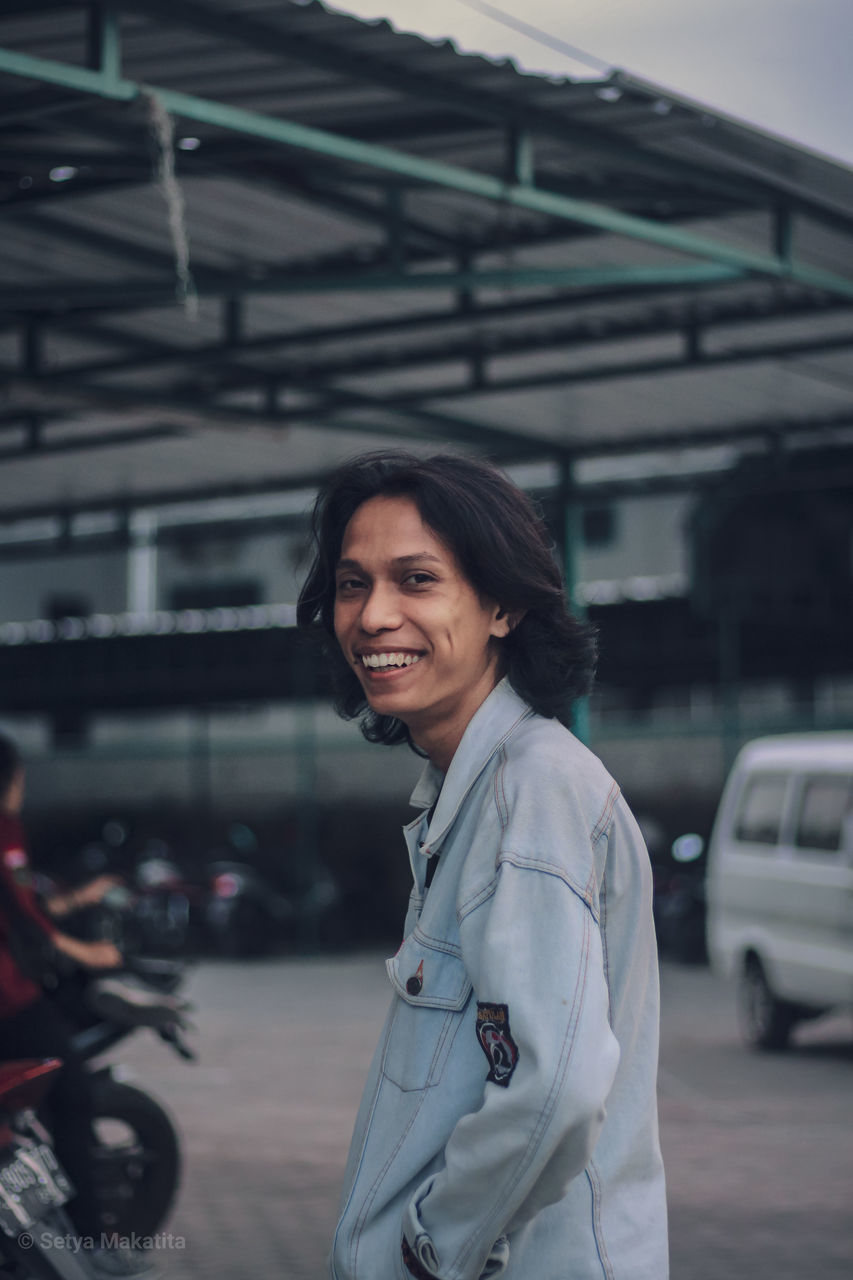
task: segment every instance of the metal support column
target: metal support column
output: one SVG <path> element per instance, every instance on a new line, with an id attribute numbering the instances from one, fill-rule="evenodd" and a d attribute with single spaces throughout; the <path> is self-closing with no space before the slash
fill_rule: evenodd
<path id="1" fill-rule="evenodd" d="M 720 609 L 718 623 L 718 651 L 723 761 L 726 774 L 730 770 L 740 746 L 740 638 L 741 628 L 739 612 L 736 601 L 732 599 L 725 602 Z"/>
<path id="2" fill-rule="evenodd" d="M 404 231 L 404 193 L 399 185 L 394 184 L 388 187 L 386 199 L 387 205 L 388 262 L 394 271 L 404 272 L 406 265 L 406 249 Z"/>
<path id="3" fill-rule="evenodd" d="M 320 946 L 320 894 L 323 874 L 319 858 L 319 848 L 318 743 L 316 716 L 317 704 L 315 667 L 313 656 L 307 645 L 301 644 L 296 651 L 297 685 L 301 696 L 293 703 L 295 722 L 293 765 L 296 779 L 296 838 L 292 852 L 297 861 L 299 886 L 305 906 L 299 926 L 299 944 L 308 952 L 316 952 Z"/>
<path id="4" fill-rule="evenodd" d="M 157 610 L 157 517 L 152 511 L 139 511 L 131 513 L 128 522 L 129 543 L 128 554 L 128 576 L 127 605 L 128 611 L 136 613 L 151 613 Z"/>
<path id="5" fill-rule="evenodd" d="M 87 64 L 89 68 L 100 73 L 108 84 L 117 85 L 121 78 L 121 59 L 120 16 L 106 3 L 96 3 L 91 5 L 88 15 L 87 42 Z"/>
<path id="6" fill-rule="evenodd" d="M 563 454 L 560 459 L 560 505 L 562 513 L 563 548 L 563 566 L 567 597 L 572 611 L 576 617 L 583 619 L 586 612 L 584 604 L 578 599 L 578 554 L 582 538 L 581 517 L 581 506 L 574 476 L 574 460 L 571 454 Z M 572 728 L 577 737 L 584 743 L 589 742 L 589 700 L 585 696 L 574 704 Z"/>

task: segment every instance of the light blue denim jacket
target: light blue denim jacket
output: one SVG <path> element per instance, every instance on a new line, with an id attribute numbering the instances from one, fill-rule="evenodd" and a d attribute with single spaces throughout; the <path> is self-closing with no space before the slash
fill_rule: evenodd
<path id="1" fill-rule="evenodd" d="M 331 1263 L 333 1280 L 411 1280 L 400 1247 L 405 1235 L 418 1272 L 448 1280 L 593 1280 L 664 1280 L 668 1273 L 665 1192 L 657 1124 L 658 972 L 651 912 L 651 875 L 643 840 L 618 788 L 598 760 L 559 723 L 535 715 L 504 679 L 472 717 L 445 777 L 428 764 L 411 800 L 426 812 L 439 795 L 430 821 L 425 812 L 404 829 L 415 879 L 402 944 L 387 966 L 394 996 L 356 1121 Z M 429 854 L 439 856 L 433 883 L 424 889 Z"/>

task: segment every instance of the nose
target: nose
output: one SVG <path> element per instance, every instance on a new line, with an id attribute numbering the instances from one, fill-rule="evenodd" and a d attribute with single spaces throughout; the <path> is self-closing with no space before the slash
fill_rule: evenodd
<path id="1" fill-rule="evenodd" d="M 364 632 L 374 635 L 387 630 L 395 630 L 401 625 L 402 619 L 396 592 L 389 584 L 374 583 L 364 602 L 359 619 L 360 627 Z"/>

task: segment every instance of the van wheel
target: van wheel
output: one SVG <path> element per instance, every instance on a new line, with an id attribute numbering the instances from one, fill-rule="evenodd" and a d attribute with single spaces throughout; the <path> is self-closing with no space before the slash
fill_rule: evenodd
<path id="1" fill-rule="evenodd" d="M 796 1013 L 793 1006 L 775 996 L 769 985 L 760 960 L 755 956 L 748 956 L 745 961 L 741 974 L 738 992 L 739 1025 L 743 1039 L 749 1047 L 762 1050 L 780 1050 L 787 1047 L 792 1029 L 796 1021 Z"/>

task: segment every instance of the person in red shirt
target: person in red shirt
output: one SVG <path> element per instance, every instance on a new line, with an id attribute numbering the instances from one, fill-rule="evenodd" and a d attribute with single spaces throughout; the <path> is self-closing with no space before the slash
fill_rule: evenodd
<path id="1" fill-rule="evenodd" d="M 101 1232 L 91 1161 L 91 1095 L 88 1071 L 72 1044 L 74 1028 L 47 997 L 41 982 L 41 970 L 55 952 L 90 970 L 114 969 L 123 963 L 119 950 L 110 942 L 85 942 L 63 933 L 42 910 L 31 884 L 24 834 L 20 819 L 26 774 L 13 741 L 0 734 L 0 1054 L 4 1059 L 57 1057 L 64 1063 L 49 1096 L 50 1122 L 57 1154 L 77 1192 L 67 1209 L 80 1235 L 99 1240 Z M 59 903 L 60 910 L 85 903 L 85 892 L 77 903 Z"/>

